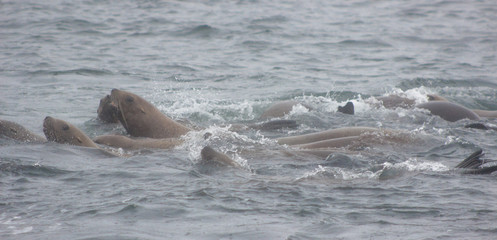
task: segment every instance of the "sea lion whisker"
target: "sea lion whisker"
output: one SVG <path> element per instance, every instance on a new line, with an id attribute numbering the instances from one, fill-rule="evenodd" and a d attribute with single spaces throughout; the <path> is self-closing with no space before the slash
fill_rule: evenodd
<path id="1" fill-rule="evenodd" d="M 122 110 L 121 103 L 122 102 L 118 101 L 118 110 L 121 114 L 122 119 L 124 123 L 123 125 L 124 125 L 126 129 L 129 129 L 126 119 Z"/>

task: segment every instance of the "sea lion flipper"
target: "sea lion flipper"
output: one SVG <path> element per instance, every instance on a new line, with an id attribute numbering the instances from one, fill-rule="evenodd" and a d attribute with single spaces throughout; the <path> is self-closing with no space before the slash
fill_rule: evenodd
<path id="1" fill-rule="evenodd" d="M 354 104 L 351 102 L 347 102 L 346 105 L 342 106 L 339 106 L 337 111 L 342 113 L 347 114 L 354 115 Z"/>
<path id="2" fill-rule="evenodd" d="M 484 163 L 480 158 L 480 157 L 484 156 L 483 150 L 481 148 L 473 153 L 468 157 L 462 161 L 462 162 L 455 166 L 455 168 L 459 168 L 472 169 L 478 168 L 480 166 Z"/>

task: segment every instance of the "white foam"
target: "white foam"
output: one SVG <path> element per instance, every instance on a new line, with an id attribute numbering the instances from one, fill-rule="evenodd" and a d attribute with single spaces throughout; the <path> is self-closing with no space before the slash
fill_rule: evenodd
<path id="1" fill-rule="evenodd" d="M 415 158 L 411 158 L 403 162 L 397 163 L 383 163 L 384 168 L 386 168 L 406 170 L 410 172 L 424 171 L 441 172 L 448 171 L 449 169 L 448 167 L 440 163 L 427 161 L 420 161 Z"/>
<path id="2" fill-rule="evenodd" d="M 318 168 L 304 174 L 303 176 L 296 179 L 298 181 L 307 179 L 320 178 L 325 177 L 323 178 L 334 179 L 346 180 L 363 179 L 370 179 L 378 177 L 376 174 L 370 171 L 359 170 L 352 170 L 334 167 L 324 167 L 318 164 Z"/>
<path id="3" fill-rule="evenodd" d="M 248 162 L 238 154 L 240 146 L 268 145 L 269 144 L 276 145 L 275 141 L 264 137 L 264 136 L 257 132 L 254 140 L 245 135 L 241 135 L 235 132 L 229 131 L 230 126 L 219 126 L 213 125 L 203 130 L 197 131 L 191 131 L 182 137 L 184 143 L 176 148 L 188 150 L 189 154 L 189 159 L 194 163 L 200 162 L 200 151 L 206 146 L 211 146 L 224 153 L 229 155 L 242 166 L 248 169 L 250 169 Z M 211 135 L 206 139 L 206 134 Z"/>

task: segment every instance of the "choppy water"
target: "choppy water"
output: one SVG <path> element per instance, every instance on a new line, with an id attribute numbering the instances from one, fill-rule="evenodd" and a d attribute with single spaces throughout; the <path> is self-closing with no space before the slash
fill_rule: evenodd
<path id="1" fill-rule="evenodd" d="M 364 101 L 370 96 L 399 92 L 420 100 L 425 93 L 435 93 L 468 107 L 492 110 L 497 109 L 497 5 L 493 0 L 470 1 L 220 1 L 95 1 L 0 1 L 0 118 L 17 122 L 41 135 L 43 117 L 50 115 L 73 123 L 92 137 L 109 133 L 125 133 L 120 125 L 106 125 L 95 119 L 99 100 L 114 88 L 135 92 L 153 103 L 166 114 L 176 119 L 185 119 L 206 129 L 189 134 L 185 145 L 173 150 L 142 150 L 127 158 L 110 157 L 98 151 L 59 144 L 24 144 L 0 138 L 0 239 L 359 239 L 495 239 L 497 217 L 495 175 L 477 176 L 460 174 L 449 169 L 477 149 L 482 147 L 490 159 L 497 159 L 496 133 L 463 128 L 467 120 L 451 123 L 415 110 L 390 110 L 373 108 Z M 272 138 L 346 126 L 370 126 L 408 130 L 423 140 L 410 146 L 387 146 L 368 149 L 358 154 L 335 154 L 326 160 L 304 155 L 290 156 L 281 153 Z M 299 129 L 264 132 L 231 133 L 221 126 L 230 123 L 252 123 L 271 102 L 290 99 L 301 101 L 313 107 L 313 112 L 298 107 L 287 117 L 301 123 Z M 244 169 L 205 169 L 198 165 L 200 148 L 208 144 L 228 154 L 244 165 Z M 336 108 L 350 100 L 356 104 L 356 116 L 336 114 Z M 207 130 L 214 134 L 208 141 L 202 137 Z"/>

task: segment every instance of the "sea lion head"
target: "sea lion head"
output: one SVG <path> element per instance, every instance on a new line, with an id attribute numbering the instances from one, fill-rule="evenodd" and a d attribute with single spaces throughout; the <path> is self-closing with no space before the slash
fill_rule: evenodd
<path id="1" fill-rule="evenodd" d="M 100 119 L 105 122 L 111 123 L 115 123 L 119 122 L 118 117 L 118 105 L 114 102 L 111 99 L 110 95 L 107 95 L 101 99 L 100 102 L 97 112 L 99 119 Z"/>
<path id="2" fill-rule="evenodd" d="M 94 142 L 90 139 L 79 129 L 73 125 L 65 121 L 48 116 L 44 119 L 43 126 L 43 131 L 48 141 L 79 146 L 93 147 L 97 147 Z"/>
<path id="3" fill-rule="evenodd" d="M 113 89 L 110 97 L 112 101 L 117 104 L 118 112 L 117 116 L 119 120 L 128 132 L 133 135 L 133 129 L 139 126 L 136 126 L 131 129 L 129 124 L 140 122 L 143 122 L 138 119 L 143 119 L 147 118 L 147 114 L 152 114 L 149 112 L 147 112 L 147 109 L 154 109 L 156 108 L 144 99 L 137 95 L 123 90 Z"/>

